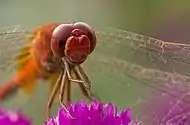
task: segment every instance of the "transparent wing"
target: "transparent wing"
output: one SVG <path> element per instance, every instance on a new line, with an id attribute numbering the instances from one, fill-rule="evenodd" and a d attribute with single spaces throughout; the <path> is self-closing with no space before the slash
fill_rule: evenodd
<path id="1" fill-rule="evenodd" d="M 13 26 L 8 26 L 0 29 L 0 73 L 1 77 L 0 85 L 1 85 L 7 82 L 12 78 L 13 78 L 15 74 L 14 70 L 16 70 L 17 65 L 19 56 L 25 56 L 26 53 L 20 54 L 21 49 L 31 45 L 31 42 L 27 41 L 29 36 L 30 36 L 31 32 L 28 31 L 19 25 L 15 25 Z M 21 91 L 18 88 L 18 91 L 14 92 L 4 101 L 0 102 L 0 105 L 3 105 L 4 107 L 18 109 L 16 108 L 21 108 L 22 106 L 26 104 L 30 96 L 25 94 Z"/>
<path id="2" fill-rule="evenodd" d="M 120 58 L 127 60 L 129 62 L 135 63 L 143 66 L 148 67 L 157 68 L 164 71 L 181 73 L 182 74 L 189 75 L 190 68 L 189 63 L 190 65 L 190 44 L 185 44 L 174 42 L 167 42 L 157 39 L 150 37 L 145 36 L 127 31 L 125 31 L 114 29 L 108 28 L 102 31 L 102 33 L 98 33 L 98 38 L 99 36 L 100 41 L 107 45 L 111 48 L 115 48 L 114 51 L 117 57 Z M 136 58 L 132 58 L 135 54 Z"/>
<path id="3" fill-rule="evenodd" d="M 31 46 L 30 45 L 31 42 L 28 42 L 27 39 L 31 33 L 32 32 L 30 32 L 23 28 L 19 25 L 16 25 L 12 26 L 8 26 L 0 29 L 0 63 L 0 70 L 3 71 L 9 71 L 11 69 L 15 69 L 13 68 L 16 61 L 16 58 L 18 58 L 19 52 L 21 49 L 27 46 Z"/>
<path id="4" fill-rule="evenodd" d="M 167 113 L 171 112 L 170 114 L 174 113 L 173 117 L 177 117 L 177 112 L 182 114 L 180 111 L 172 110 L 171 106 L 172 108 L 180 99 L 181 103 L 180 108 L 184 108 L 184 105 L 190 104 L 190 97 L 188 94 L 190 87 L 190 79 L 188 75 L 189 69 L 189 60 L 188 56 L 189 50 L 189 44 L 170 43 L 133 33 L 119 30 L 115 29 L 108 29 L 97 33 L 97 38 L 98 42 L 94 53 L 91 54 L 85 64 L 83 65 L 91 80 L 93 85 L 92 87 L 93 91 L 97 93 L 103 101 L 112 101 L 121 108 L 131 107 L 133 110 L 133 119 L 137 118 L 145 123 L 150 124 L 162 123 L 164 124 L 172 119 L 170 115 L 166 116 Z M 162 104 L 169 108 L 161 110 Z M 185 98 L 181 99 L 184 94 Z M 165 116 L 167 118 L 164 120 Z M 157 121 L 154 120 L 157 118 Z"/>

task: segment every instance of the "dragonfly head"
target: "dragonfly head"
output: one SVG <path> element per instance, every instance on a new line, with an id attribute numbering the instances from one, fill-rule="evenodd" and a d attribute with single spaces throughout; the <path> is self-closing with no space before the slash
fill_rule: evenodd
<path id="1" fill-rule="evenodd" d="M 54 54 L 55 55 L 61 58 L 65 56 L 72 62 L 75 63 L 80 63 L 84 62 L 89 54 L 94 50 L 96 43 L 96 37 L 95 33 L 91 27 L 87 24 L 82 22 L 77 22 L 73 24 L 62 24 L 56 27 L 53 32 L 52 37 L 51 44 L 51 48 Z"/>

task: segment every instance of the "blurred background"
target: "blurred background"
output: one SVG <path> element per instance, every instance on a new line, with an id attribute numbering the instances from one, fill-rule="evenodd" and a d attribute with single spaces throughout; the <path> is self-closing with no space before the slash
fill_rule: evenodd
<path id="1" fill-rule="evenodd" d="M 19 24 L 25 28 L 32 29 L 43 24 L 53 22 L 68 22 L 83 21 L 88 23 L 93 27 L 109 27 L 122 29 L 158 38 L 167 41 L 178 41 L 186 43 L 190 40 L 189 34 L 190 32 L 190 2 L 187 0 L 176 1 L 172 0 L 39 0 L 1 0 L 0 3 L 0 27 L 2 27 Z M 86 70 L 92 80 L 94 93 L 98 95 L 104 101 L 111 101 L 120 107 L 126 108 L 127 107 L 132 107 L 134 101 L 138 95 L 137 93 L 143 88 L 142 85 L 137 84 L 131 91 L 127 89 L 128 85 L 123 83 L 126 81 L 126 76 L 122 75 L 122 73 L 118 76 L 119 71 L 108 75 L 108 71 L 103 71 L 101 73 L 94 69 L 93 72 L 89 69 L 94 65 L 100 65 L 95 62 L 89 61 L 92 64 L 87 64 Z M 45 113 L 45 109 L 48 97 L 48 84 L 39 84 L 33 96 L 24 103 L 24 97 L 20 97 L 15 100 L 11 99 L 11 105 L 9 101 L 4 106 L 14 108 L 23 103 L 21 107 L 25 113 L 33 118 L 35 125 L 39 125 L 42 124 Z M 79 100 L 83 97 L 78 89 L 74 85 L 73 101 Z M 11 73 L 1 73 L 0 81 L 2 83 L 11 78 Z M 134 96 L 130 96 L 125 100 L 121 97 L 125 97 L 123 93 L 127 94 L 127 90 Z M 117 85 L 110 87 L 111 83 L 116 83 L 119 79 L 122 84 L 118 87 Z M 57 111 L 56 104 L 53 109 L 53 114 L 55 115 Z M 104 92 L 109 87 L 110 91 Z M 128 82 L 133 82 L 128 79 Z"/>

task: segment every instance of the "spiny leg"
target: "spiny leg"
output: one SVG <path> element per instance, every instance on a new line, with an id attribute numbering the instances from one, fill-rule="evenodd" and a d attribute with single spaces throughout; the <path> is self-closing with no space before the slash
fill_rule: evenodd
<path id="1" fill-rule="evenodd" d="M 67 107 L 69 102 L 70 104 L 71 102 L 71 82 L 72 81 L 68 80 L 66 88 L 67 93 L 66 102 Z"/>
<path id="2" fill-rule="evenodd" d="M 64 93 L 66 88 L 66 83 L 68 86 L 68 82 L 69 80 L 68 79 L 66 70 L 64 70 L 63 78 L 61 83 L 61 87 L 60 90 L 61 88 L 59 96 L 59 102 L 60 104 L 65 110 L 71 118 L 73 118 L 70 113 L 68 109 L 67 108 L 67 107 L 63 102 Z"/>
<path id="3" fill-rule="evenodd" d="M 61 72 L 60 75 L 53 88 L 48 101 L 46 112 L 46 119 L 48 120 L 50 117 L 50 110 L 54 101 L 56 95 L 59 89 L 59 87 L 61 83 L 63 76 L 63 72 Z"/>
<path id="4" fill-rule="evenodd" d="M 67 77 L 68 82 L 66 83 L 68 83 L 66 87 L 67 87 L 66 91 L 67 89 L 66 94 L 67 92 L 66 98 L 67 102 L 66 103 L 68 106 L 68 103 L 71 103 L 71 82 Z M 75 77 L 73 78 L 77 79 L 74 71 L 74 67 L 72 65 L 70 68 L 70 72 L 73 76 L 71 77 Z"/>
<path id="5" fill-rule="evenodd" d="M 77 66 L 76 66 L 73 71 L 74 71 L 74 75 L 75 74 L 77 79 L 81 79 L 85 81 L 87 82 L 85 83 L 89 83 L 89 85 L 87 84 L 88 85 L 83 84 L 79 84 L 79 86 L 84 96 L 88 98 L 89 100 L 93 100 L 91 99 L 95 98 L 92 93 L 90 89 L 91 85 L 91 83 L 87 76 L 82 69 L 82 73 L 83 72 L 82 74 L 80 69 L 82 68 L 80 68 Z"/>
<path id="6" fill-rule="evenodd" d="M 74 67 L 77 73 L 79 78 L 85 81 L 84 84 L 84 86 L 88 89 L 89 87 L 89 90 L 91 86 L 91 82 L 86 74 L 83 69 L 79 64 L 78 66 L 76 66 Z"/>
<path id="7" fill-rule="evenodd" d="M 100 102 L 101 98 L 98 96 L 93 94 L 91 90 L 90 89 L 88 90 L 81 84 L 79 84 L 79 86 L 84 96 L 88 98 L 90 100 L 94 100 L 92 99 L 99 100 Z"/>
<path id="8" fill-rule="evenodd" d="M 90 100 L 94 99 L 93 98 L 92 94 L 89 90 L 88 92 L 85 87 L 81 84 L 79 84 L 79 86 L 84 96 L 88 98 Z"/>
<path id="9" fill-rule="evenodd" d="M 59 93 L 63 96 L 62 99 L 62 104 L 63 102 L 66 106 L 67 108 L 68 106 L 68 102 L 71 102 L 71 96 L 70 98 L 71 94 L 70 92 L 71 92 L 70 88 L 71 84 L 70 86 L 71 82 L 71 81 L 67 79 L 69 78 L 66 78 L 66 80 L 64 84 L 65 84 L 63 87 L 63 89 L 65 89 L 64 93 Z M 64 96 L 64 100 L 63 98 Z M 60 91 L 61 91 L 61 90 L 60 89 Z"/>
<path id="10" fill-rule="evenodd" d="M 59 97 L 59 103 L 60 103 L 62 107 L 66 109 L 65 103 L 64 105 L 63 102 L 65 89 L 67 83 L 66 76 L 66 72 L 64 69 L 63 73 L 64 71 L 63 77 L 61 83 Z"/>
<path id="11" fill-rule="evenodd" d="M 64 64 L 64 67 L 66 71 L 68 78 L 71 82 L 80 83 L 84 83 L 85 81 L 80 80 L 72 78 L 71 73 L 71 71 L 70 66 L 67 60 L 67 58 L 63 57 L 62 60 Z"/>

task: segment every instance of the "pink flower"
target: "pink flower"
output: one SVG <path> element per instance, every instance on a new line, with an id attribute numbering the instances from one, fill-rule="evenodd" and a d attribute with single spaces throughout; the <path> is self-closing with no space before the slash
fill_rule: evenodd
<path id="1" fill-rule="evenodd" d="M 0 125 L 31 125 L 31 120 L 30 120 L 24 116 L 21 112 L 6 111 L 2 109 L 0 109 Z"/>
<path id="2" fill-rule="evenodd" d="M 58 116 L 56 117 L 57 118 L 53 117 L 48 121 L 43 124 L 46 125 L 130 125 L 128 124 L 132 122 L 132 113 L 130 109 L 126 109 L 120 112 L 122 113 L 118 114 L 117 109 L 118 108 L 111 103 L 105 104 L 104 104 L 95 100 L 88 106 L 86 102 L 83 101 L 79 102 L 75 105 L 69 104 L 68 108 L 73 118 L 76 118 L 74 119 L 70 118 L 64 109 L 60 109 L 58 112 Z M 135 124 L 137 125 L 138 123 L 136 122 Z"/>

